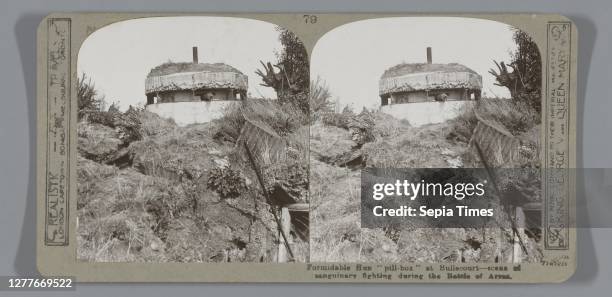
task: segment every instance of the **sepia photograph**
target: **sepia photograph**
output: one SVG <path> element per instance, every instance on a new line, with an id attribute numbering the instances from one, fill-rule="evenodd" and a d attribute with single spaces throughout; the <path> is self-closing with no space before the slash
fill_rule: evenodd
<path id="1" fill-rule="evenodd" d="M 138 18 L 117 22 L 92 31 L 79 49 L 77 64 L 77 215 L 76 232 L 78 260 L 90 262 L 307 262 L 309 257 L 308 138 L 309 61 L 305 46 L 293 32 L 271 23 L 247 18 L 194 16 Z"/>
<path id="2" fill-rule="evenodd" d="M 528 33 L 498 21 L 458 17 L 427 17 L 423 16 L 368 19 L 342 25 L 326 33 L 315 45 L 311 59 L 310 189 L 311 225 L 310 259 L 314 262 L 438 263 L 522 263 L 539 262 L 542 257 L 542 208 L 540 168 L 542 161 L 540 140 L 542 123 L 542 61 L 537 45 Z M 439 228 L 434 221 L 416 224 L 389 225 L 379 228 L 362 228 L 361 178 L 365 171 L 385 169 L 440 168 L 440 173 L 422 179 L 442 183 L 458 178 L 456 168 L 485 168 L 495 189 L 484 196 L 500 213 L 487 226 L 470 228 Z M 517 170 L 499 171 L 503 167 Z"/>
<path id="3" fill-rule="evenodd" d="M 576 25 L 565 16 L 552 14 L 436 14 L 335 13 L 53 13 L 37 25 L 36 157 L 37 268 L 43 276 L 73 276 L 80 282 L 417 283 L 512 283 L 561 282 L 576 272 L 576 203 L 579 181 L 575 175 L 577 134 Z"/>
<path id="4" fill-rule="evenodd" d="M 348 5 L 339 1 L 169 1 L 21 0 L 3 6 L 2 55 L 3 83 L 2 133 L 3 199 L 0 296 L 35 294 L 150 296 L 365 296 L 438 295 L 458 297 L 479 295 L 514 296 L 599 296 L 610 289 L 612 234 L 612 154 L 609 80 L 611 73 L 609 29 L 612 23 L 603 1 L 501 1 L 362 1 Z"/>

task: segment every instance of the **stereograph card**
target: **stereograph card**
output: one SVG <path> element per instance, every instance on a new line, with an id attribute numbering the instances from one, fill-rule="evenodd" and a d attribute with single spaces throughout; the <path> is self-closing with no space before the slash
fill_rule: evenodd
<path id="1" fill-rule="evenodd" d="M 442 282 L 523 283 L 560 282 L 570 278 L 576 267 L 575 184 L 576 150 L 576 86 L 577 28 L 566 16 L 542 14 L 309 14 L 111 13 L 52 13 L 39 24 L 37 46 L 37 195 L 37 264 L 42 275 L 75 277 L 78 282 L 314 282 L 389 283 Z"/>

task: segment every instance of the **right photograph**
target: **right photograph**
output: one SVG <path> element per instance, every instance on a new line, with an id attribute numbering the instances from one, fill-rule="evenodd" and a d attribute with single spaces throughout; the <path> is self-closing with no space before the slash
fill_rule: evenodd
<path id="1" fill-rule="evenodd" d="M 505 23 L 475 18 L 451 17 L 395 17 L 365 20 L 346 24 L 327 32 L 317 43 L 312 51 L 310 78 L 310 262 L 372 262 L 389 263 L 412 262 L 437 263 L 522 263 L 539 262 L 542 258 L 542 182 L 539 171 L 543 162 L 541 153 L 542 95 L 542 62 L 537 45 L 527 33 Z M 439 228 L 435 221 L 416 224 L 389 225 L 381 228 L 362 228 L 361 173 L 371 168 L 382 169 L 439 168 L 485 168 L 496 191 L 487 197 L 502 214 L 490 219 L 496 221 L 480 227 L 460 228 Z M 454 177 L 438 175 L 436 182 L 448 181 Z"/>

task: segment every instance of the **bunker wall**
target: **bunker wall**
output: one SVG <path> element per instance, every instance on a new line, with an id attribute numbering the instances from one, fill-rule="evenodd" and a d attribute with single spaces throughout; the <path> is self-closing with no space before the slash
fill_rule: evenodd
<path id="1" fill-rule="evenodd" d="M 198 102 L 186 102 L 164 103 L 150 104 L 146 106 L 146 110 L 155 113 L 164 118 L 170 118 L 174 120 L 178 126 L 184 126 L 196 123 L 205 123 L 221 117 L 225 109 L 232 104 L 240 104 L 240 101 L 200 101 Z"/>

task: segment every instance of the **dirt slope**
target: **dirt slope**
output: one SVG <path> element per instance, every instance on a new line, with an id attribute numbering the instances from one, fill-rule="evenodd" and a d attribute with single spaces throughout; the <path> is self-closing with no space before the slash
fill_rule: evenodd
<path id="1" fill-rule="evenodd" d="M 372 128 L 374 139 L 361 145 L 351 139 L 352 130 L 318 122 L 311 125 L 311 229 L 311 261 L 354 262 L 489 262 L 510 260 L 512 247 L 511 240 L 512 234 L 507 230 L 411 228 L 399 230 L 391 229 L 361 229 L 360 224 L 360 169 L 365 167 L 436 168 L 469 167 L 464 161 L 468 143 L 456 141 L 449 136 L 453 130 L 452 122 L 428 125 L 416 128 L 402 121 L 375 112 Z M 533 261 L 539 254 L 535 240 L 526 240 L 526 246 Z M 347 158 L 359 162 L 346 163 Z"/>
<path id="2" fill-rule="evenodd" d="M 275 259 L 278 232 L 269 206 L 264 199 L 252 173 L 240 170 L 233 157 L 234 143 L 214 139 L 217 122 L 180 127 L 145 111 L 134 112 L 133 122 L 126 123 L 125 118 L 129 113 L 100 114 L 79 122 L 79 153 L 77 169 L 78 199 L 78 225 L 77 229 L 78 259 L 86 261 L 109 262 L 269 262 Z M 220 175 L 217 180 L 223 180 L 229 173 L 243 185 L 238 192 L 219 192 L 208 182 L 213 171 Z M 133 128 L 139 132 L 137 137 L 124 137 L 127 128 Z M 308 253 L 297 253 L 304 262 Z"/>

